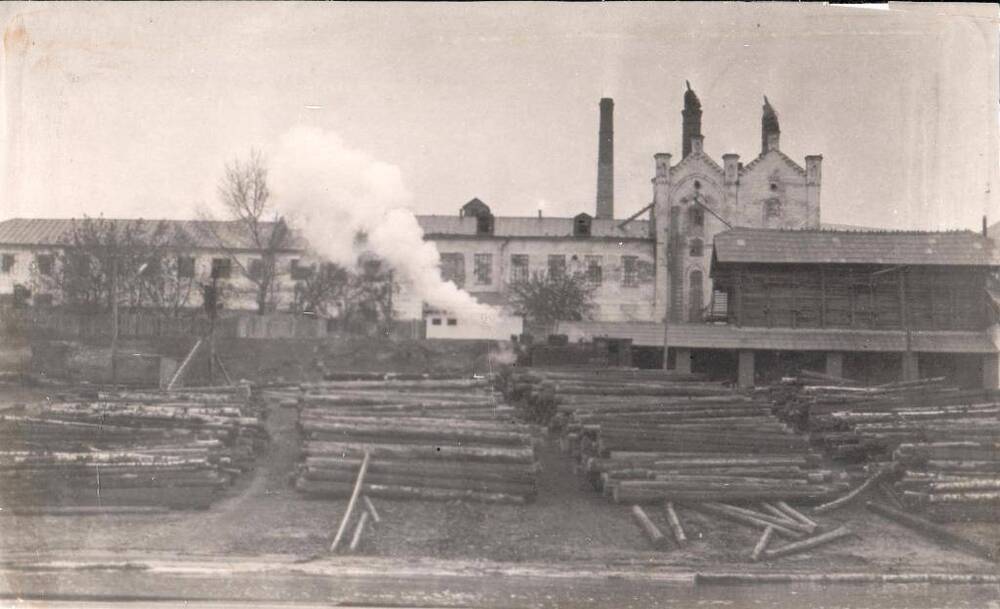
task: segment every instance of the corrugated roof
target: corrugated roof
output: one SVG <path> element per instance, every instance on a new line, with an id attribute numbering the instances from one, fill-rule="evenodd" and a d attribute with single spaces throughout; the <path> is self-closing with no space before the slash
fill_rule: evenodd
<path id="1" fill-rule="evenodd" d="M 523 237 L 527 238 L 550 237 L 573 237 L 574 218 L 546 217 L 520 217 L 494 216 L 494 237 Z M 475 217 L 462 217 L 455 215 L 417 215 L 418 222 L 427 236 L 476 236 L 477 221 Z M 605 238 L 649 239 L 649 220 L 633 220 L 623 228 L 619 227 L 622 219 L 593 218 L 591 224 L 591 236 Z"/>
<path id="2" fill-rule="evenodd" d="M 209 249 L 256 249 L 247 232 L 237 222 L 188 220 L 152 220 L 142 220 L 143 226 L 150 231 L 160 222 L 166 223 L 168 233 L 172 235 L 175 242 L 186 247 L 193 247 Z M 17 218 L 0 222 L 0 245 L 41 245 L 46 246 L 61 245 L 83 219 L 50 219 Z M 91 220 L 115 223 L 120 228 L 129 225 L 135 225 L 140 221 L 136 219 L 110 219 L 96 218 Z M 301 244 L 293 233 L 288 250 L 301 249 Z M 275 223 L 263 223 L 265 235 L 269 233 Z"/>
<path id="3" fill-rule="evenodd" d="M 833 329 L 755 328 L 738 327 L 722 324 L 669 324 L 669 339 L 670 346 L 689 348 L 807 351 L 839 351 L 904 352 L 906 348 L 905 332 L 889 331 Z M 572 342 L 582 339 L 591 340 L 595 337 L 631 338 L 635 346 L 662 347 L 664 339 L 664 324 L 649 322 L 560 322 L 557 332 L 567 335 Z M 934 353 L 996 353 L 996 349 L 985 332 L 937 331 L 912 331 L 911 336 L 912 351 Z"/>
<path id="4" fill-rule="evenodd" d="M 751 229 L 739 228 L 717 234 L 714 240 L 714 256 L 719 263 L 792 263 L 813 264 L 828 263 L 851 264 L 988 266 L 1000 266 L 1000 255 L 993 242 L 972 231 L 926 232 L 844 231 Z"/>

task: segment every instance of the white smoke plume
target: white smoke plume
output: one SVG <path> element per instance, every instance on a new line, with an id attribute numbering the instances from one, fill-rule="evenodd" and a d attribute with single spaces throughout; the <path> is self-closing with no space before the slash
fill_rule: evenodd
<path id="1" fill-rule="evenodd" d="M 399 281 L 432 307 L 444 309 L 462 318 L 491 324 L 498 312 L 491 307 L 480 304 L 469 294 L 450 281 L 442 281 L 439 270 L 440 256 L 435 245 L 423 239 L 423 232 L 409 207 L 413 197 L 405 186 L 399 168 L 375 159 L 365 152 L 349 147 L 337 134 L 312 127 L 292 128 L 282 136 L 276 153 L 270 161 L 269 179 L 276 208 L 307 240 L 311 249 L 319 256 L 347 268 L 354 268 L 363 248 L 378 256 L 390 265 Z M 355 236 L 360 232 L 367 234 L 367 242 L 361 247 L 356 243 Z"/>

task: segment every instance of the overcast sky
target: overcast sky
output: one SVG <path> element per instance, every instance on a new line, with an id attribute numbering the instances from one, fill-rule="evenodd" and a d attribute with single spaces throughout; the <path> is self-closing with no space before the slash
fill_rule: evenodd
<path id="1" fill-rule="evenodd" d="M 616 216 L 625 217 L 651 200 L 652 155 L 663 150 L 679 157 L 683 84 L 689 79 L 702 101 L 705 150 L 715 158 L 734 151 L 747 163 L 760 152 L 760 112 L 764 93 L 780 115 L 782 150 L 802 164 L 806 154 L 823 154 L 822 221 L 899 228 L 977 228 L 984 212 L 1000 221 L 997 142 L 998 64 L 997 7 L 989 5 L 893 5 L 890 10 L 816 5 L 568 4 L 161 4 L 36 3 L 0 5 L 5 24 L 3 64 L 4 177 L 0 219 L 19 216 L 193 217 L 199 207 L 218 208 L 215 187 L 226 161 L 256 146 L 267 156 L 283 133 L 301 124 L 339 133 L 345 144 L 398 167 L 417 213 L 452 213 L 474 196 L 504 215 L 569 215 L 594 209 L 599 98 L 615 98 Z"/>

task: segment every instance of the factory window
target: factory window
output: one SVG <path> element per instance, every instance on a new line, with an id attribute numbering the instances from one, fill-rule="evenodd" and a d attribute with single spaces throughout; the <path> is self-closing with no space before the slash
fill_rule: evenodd
<path id="1" fill-rule="evenodd" d="M 263 274 L 263 262 L 260 258 L 249 259 L 247 270 L 248 277 L 252 280 L 259 280 Z M 294 280 L 294 264 L 292 274 Z"/>
<path id="2" fill-rule="evenodd" d="M 53 255 L 38 255 L 36 259 L 37 266 L 39 274 L 48 276 L 52 274 L 53 260 Z"/>
<path id="3" fill-rule="evenodd" d="M 450 326 L 457 326 L 457 319 L 451 318 L 450 317 L 447 321 L 447 325 Z"/>
<path id="4" fill-rule="evenodd" d="M 0 263 L 0 267 L 3 273 L 9 273 L 12 271 L 15 261 L 15 256 L 12 254 L 3 254 L 2 259 L 2 263 Z"/>
<path id="5" fill-rule="evenodd" d="M 689 255 L 692 257 L 703 257 L 703 240 L 696 238 L 690 241 L 689 246 Z"/>
<path id="6" fill-rule="evenodd" d="M 435 326 L 440 326 L 442 321 L 441 318 L 432 318 L 431 323 Z"/>
<path id="7" fill-rule="evenodd" d="M 623 268 L 622 279 L 622 287 L 638 287 L 638 256 L 623 256 L 622 259 Z"/>
<path id="8" fill-rule="evenodd" d="M 589 255 L 585 257 L 587 266 L 586 274 L 588 282 L 593 285 L 601 285 L 603 279 L 602 260 L 602 256 L 593 255 Z"/>
<path id="9" fill-rule="evenodd" d="M 777 219 L 781 217 L 782 213 L 782 204 L 780 200 L 776 198 L 772 198 L 765 201 L 764 208 L 764 220 Z"/>
<path id="10" fill-rule="evenodd" d="M 195 274 L 195 258 L 187 256 L 178 256 L 177 261 L 177 274 L 179 278 L 193 278 Z"/>
<path id="11" fill-rule="evenodd" d="M 292 259 L 290 263 L 290 272 L 292 280 L 303 280 L 308 279 L 311 275 L 313 270 L 311 266 L 302 266 L 300 259 Z"/>
<path id="12" fill-rule="evenodd" d="M 441 273 L 443 281 L 452 281 L 457 287 L 462 288 L 465 284 L 465 258 L 463 253 L 441 253 Z"/>
<path id="13" fill-rule="evenodd" d="M 591 236 L 591 227 L 592 219 L 587 213 L 581 213 L 574 218 L 573 232 L 574 236 Z"/>
<path id="14" fill-rule="evenodd" d="M 492 285 L 492 254 L 488 253 L 479 253 L 474 255 L 474 269 L 476 285 Z"/>
<path id="15" fill-rule="evenodd" d="M 704 210 L 695 204 L 688 209 L 688 229 L 699 233 L 704 226 Z"/>
<path id="16" fill-rule="evenodd" d="M 560 278 L 565 275 L 566 267 L 566 260 L 565 255 L 548 255 L 548 273 L 551 278 Z"/>
<path id="17" fill-rule="evenodd" d="M 230 258 L 212 258 L 211 274 L 211 278 L 226 279 L 231 276 L 231 269 L 232 267 Z"/>
<path id="18" fill-rule="evenodd" d="M 510 283 L 521 283 L 527 281 L 529 277 L 529 256 L 524 254 L 515 254 L 511 256 L 511 266 Z"/>

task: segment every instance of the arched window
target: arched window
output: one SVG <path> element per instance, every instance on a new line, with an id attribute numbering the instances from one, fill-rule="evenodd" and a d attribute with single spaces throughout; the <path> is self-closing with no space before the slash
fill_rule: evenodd
<path id="1" fill-rule="evenodd" d="M 694 234 L 701 234 L 703 230 L 705 221 L 704 210 L 696 204 L 692 204 L 688 209 L 687 215 L 688 217 L 688 231 Z"/>
<path id="2" fill-rule="evenodd" d="M 700 238 L 695 238 L 690 240 L 689 245 L 689 255 L 692 257 L 703 257 L 703 242 Z"/>
<path id="3" fill-rule="evenodd" d="M 697 322 L 702 320 L 703 300 L 703 274 L 701 270 L 693 270 L 689 276 L 689 322 Z"/>

